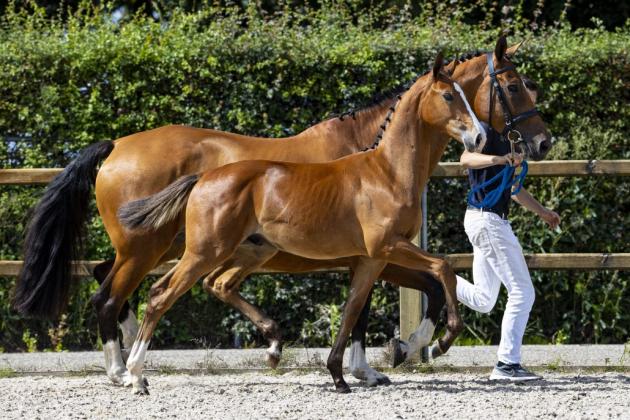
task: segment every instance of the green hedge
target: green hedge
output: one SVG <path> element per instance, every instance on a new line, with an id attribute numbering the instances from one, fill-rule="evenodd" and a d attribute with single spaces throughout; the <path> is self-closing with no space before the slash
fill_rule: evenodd
<path id="1" fill-rule="evenodd" d="M 403 15 L 391 15 L 388 29 L 374 29 L 370 16 L 350 24 L 344 9 L 324 8 L 302 17 L 289 12 L 271 18 L 259 16 L 253 8 L 245 12 L 208 9 L 196 14 L 174 13 L 169 22 L 156 22 L 139 17 L 117 26 L 98 10 L 81 10 L 63 24 L 47 20 L 41 11 L 28 15 L 10 12 L 3 20 L 0 35 L 0 163 L 4 167 L 63 167 L 87 144 L 175 122 L 270 137 L 294 134 L 334 113 L 358 106 L 375 94 L 389 89 L 423 72 L 439 49 L 450 55 L 492 47 L 498 33 L 432 17 L 431 23 Z M 629 157 L 630 87 L 630 24 L 612 33 L 601 28 L 573 31 L 561 25 L 541 33 L 517 33 L 511 41 L 531 37 L 516 57 L 520 70 L 539 82 L 544 92 L 540 109 L 557 139 L 551 159 L 617 159 Z M 558 178 L 528 181 L 528 189 L 563 215 L 562 234 L 550 233 L 537 219 L 517 209 L 513 224 L 527 252 L 629 252 L 623 229 L 628 226 L 628 181 L 618 177 L 591 179 Z M 534 273 L 537 299 L 526 339 L 538 342 L 625 342 L 630 328 L 630 297 L 628 272 L 580 272 Z M 258 276 L 245 285 L 245 294 L 279 320 L 288 340 L 296 344 L 329 345 L 336 329 L 347 286 L 346 276 L 332 274 L 312 276 Z M 164 317 L 156 333 L 155 344 L 164 347 L 231 346 L 237 334 L 243 345 L 259 345 L 263 340 L 243 317 L 195 287 Z M 88 299 L 97 286 L 93 280 L 83 282 L 74 296 L 68 314 L 58 323 L 21 320 L 9 307 L 9 291 L 14 279 L 0 279 L 0 346 L 6 350 L 97 347 L 96 322 Z M 430 248 L 436 252 L 469 252 L 470 248 L 461 225 L 466 187 L 462 180 L 431 181 L 429 198 Z M 2 187 L 0 194 L 0 259 L 21 259 L 20 245 L 27 214 L 42 187 Z M 397 320 L 397 289 L 376 287 L 369 343 L 380 344 L 393 334 Z M 504 295 L 490 317 L 465 312 L 467 329 L 460 342 L 497 342 Z M 113 253 L 99 218 L 92 218 L 86 259 L 111 258 Z M 149 280 L 132 302 L 142 312 Z M 446 160 L 458 159 L 458 148 L 448 149 Z"/>

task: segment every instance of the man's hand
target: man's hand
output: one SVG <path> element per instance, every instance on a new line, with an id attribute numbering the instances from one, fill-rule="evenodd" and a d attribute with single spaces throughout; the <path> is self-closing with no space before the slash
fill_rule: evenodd
<path id="1" fill-rule="evenodd" d="M 501 157 L 502 161 L 501 165 L 502 164 L 509 165 L 515 167 L 516 167 L 520 166 L 523 161 L 523 155 L 518 153 L 516 153 L 513 155 L 510 153 Z"/>
<path id="2" fill-rule="evenodd" d="M 540 214 L 541 219 L 543 219 L 551 229 L 556 229 L 559 225 L 561 221 L 561 219 L 559 215 L 555 212 L 549 209 L 545 208 L 543 212 Z"/>

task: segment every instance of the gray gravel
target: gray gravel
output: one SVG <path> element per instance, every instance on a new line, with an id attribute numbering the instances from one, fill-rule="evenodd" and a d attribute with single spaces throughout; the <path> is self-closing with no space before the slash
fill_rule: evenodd
<path id="1" fill-rule="evenodd" d="M 593 367 L 630 369 L 630 345 L 523 345 L 523 364 L 530 367 L 555 367 L 572 368 Z M 194 350 L 148 350 L 146 368 L 160 370 L 206 370 L 210 368 L 229 369 L 266 368 L 264 348 L 243 350 L 226 349 Z M 0 369 L 11 370 L 17 372 L 91 372 L 103 371 L 103 352 L 87 352 L 0 353 Z M 497 346 L 454 346 L 443 356 L 431 363 L 434 368 L 491 368 L 496 362 Z M 331 348 L 284 348 L 280 367 L 324 367 Z M 381 367 L 388 366 L 384 348 L 367 348 L 367 359 L 372 366 Z M 348 366 L 349 351 L 346 350 L 344 366 Z"/>
<path id="2" fill-rule="evenodd" d="M 544 381 L 527 384 L 500 384 L 486 380 L 488 373 L 388 373 L 394 384 L 388 387 L 368 388 L 346 374 L 353 393 L 342 395 L 334 393 L 330 376 L 317 370 L 304 373 L 295 371 L 282 374 L 267 372 L 194 376 L 149 374 L 151 395 L 142 397 L 132 395 L 130 389 L 111 386 L 101 374 L 79 377 L 31 376 L 0 379 L 0 418 L 58 419 L 69 418 L 221 418 L 294 418 L 298 419 L 341 418 L 474 418 L 478 419 L 511 418 L 630 418 L 630 375 L 622 373 L 546 373 Z"/>

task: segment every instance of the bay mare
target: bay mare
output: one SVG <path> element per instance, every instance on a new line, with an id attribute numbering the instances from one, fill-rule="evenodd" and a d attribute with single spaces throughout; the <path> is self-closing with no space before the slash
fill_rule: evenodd
<path id="1" fill-rule="evenodd" d="M 88 205 L 95 176 L 98 209 L 116 252 L 116 259 L 104 262 L 93 271 L 102 287 L 93 298 L 104 348 L 107 374 L 116 383 L 123 384 L 126 373 L 118 341 L 117 320 L 123 332 L 123 347 L 130 349 L 138 329 L 136 318 L 126 301 L 149 271 L 163 262 L 180 256 L 183 250 L 183 215 L 155 231 L 126 231 L 116 216 L 121 204 L 157 193 L 183 175 L 198 173 L 236 161 L 250 159 L 267 159 L 306 162 L 328 161 L 362 150 L 372 144 L 389 109 L 396 102 L 393 97 L 350 117 L 327 120 L 293 137 L 272 141 L 217 131 L 178 126 L 169 126 L 139 133 L 111 142 L 101 142 L 87 148 L 49 186 L 35 209 L 27 230 L 23 270 L 19 276 L 14 299 L 15 306 L 24 315 L 48 318 L 55 317 L 66 307 L 71 283 L 70 261 L 80 258 L 80 241 L 88 214 Z M 247 241 L 224 267 L 216 270 L 217 279 L 204 282 L 206 290 L 245 313 L 271 342 L 269 361 L 272 366 L 278 364 L 281 348 L 281 335 L 277 324 L 240 295 L 238 286 L 248 273 L 258 268 L 258 247 L 255 242 Z M 483 56 L 463 58 L 452 76 L 462 87 L 476 114 L 486 122 L 491 118 L 488 109 L 489 78 Z M 430 297 L 427 317 L 434 326 L 445 300 L 442 285 L 433 278 L 417 271 L 390 264 L 381 272 L 381 278 L 394 284 L 423 291 Z M 312 260 L 281 252 L 263 264 L 264 268 L 290 272 L 299 272 L 350 264 L 346 259 Z M 351 371 L 358 377 L 371 383 L 387 382 L 387 378 L 367 366 L 362 346 L 367 324 L 367 309 L 353 334 Z M 539 118 L 525 122 L 532 127 L 522 131 L 533 159 L 542 158 L 546 152 L 540 147 L 547 141 L 536 138 Z M 513 110 L 526 109 L 532 106 L 532 93 L 522 87 L 508 99 Z M 443 136 L 430 150 L 430 172 L 436 166 L 449 138 Z M 504 38 L 500 38 L 495 49 L 495 61 L 498 67 L 509 62 Z M 516 70 L 500 75 L 500 82 L 507 84 L 523 84 Z M 497 106 L 492 113 L 493 125 L 499 129 L 504 125 L 501 112 Z M 439 340 L 442 349 L 447 350 L 447 341 Z M 100 169 L 96 175 L 98 163 L 106 158 Z M 517 46 L 507 51 L 513 55 Z"/>

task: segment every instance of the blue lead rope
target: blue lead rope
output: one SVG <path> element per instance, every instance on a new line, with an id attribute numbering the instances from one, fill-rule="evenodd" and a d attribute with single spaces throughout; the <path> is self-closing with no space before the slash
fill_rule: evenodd
<path id="1" fill-rule="evenodd" d="M 474 187 L 469 191 L 467 199 L 469 204 L 477 208 L 492 208 L 499 200 L 504 191 L 516 185 L 514 191 L 512 191 L 511 195 L 519 194 L 528 170 L 528 165 L 526 161 L 523 161 L 521 165 L 522 169 L 520 173 L 515 176 L 515 168 L 507 164 L 503 169 L 503 170 L 490 179 L 481 184 Z M 500 184 L 494 189 L 488 192 L 481 201 L 476 201 L 475 194 L 481 190 L 497 182 L 500 178 L 501 180 Z"/>

